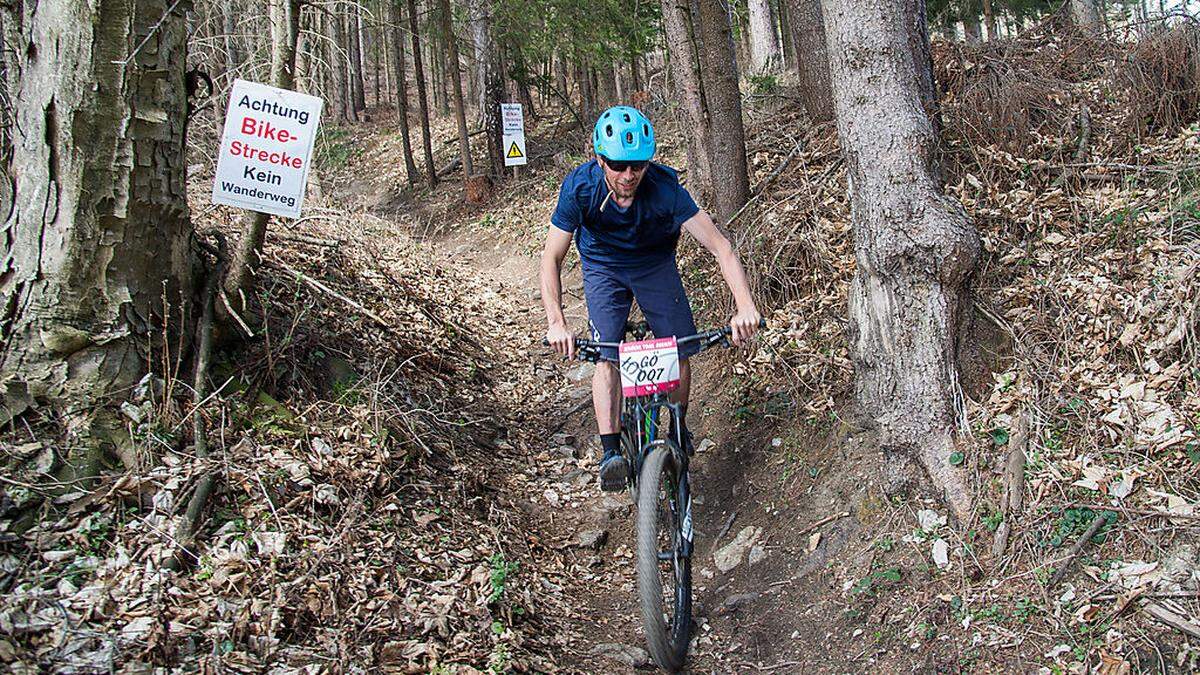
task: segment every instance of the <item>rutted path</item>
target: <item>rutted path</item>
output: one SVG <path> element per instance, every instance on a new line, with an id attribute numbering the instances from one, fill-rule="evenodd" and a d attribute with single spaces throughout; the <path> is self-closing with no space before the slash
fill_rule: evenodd
<path id="1" fill-rule="evenodd" d="M 796 550 L 790 532 L 836 511 L 835 487 L 812 488 L 792 505 L 779 503 L 781 484 L 768 482 L 775 472 L 765 464 L 772 438 L 764 424 L 742 437 L 732 428 L 700 366 L 692 421 L 700 449 L 693 467 L 697 534 L 694 564 L 694 631 L 687 667 L 694 672 L 741 672 L 773 667 L 779 672 L 797 671 L 801 662 L 815 663 L 827 650 L 840 655 L 843 651 L 830 642 L 828 612 L 840 612 L 841 606 L 823 606 L 818 599 L 830 583 L 818 572 L 858 529 L 849 518 L 826 527 L 823 542 L 803 537 L 813 550 Z M 554 551 L 553 565 L 563 568 L 564 593 L 573 605 L 567 639 L 572 648 L 559 662 L 586 672 L 610 672 L 649 667 L 636 600 L 634 511 L 628 493 L 604 494 L 597 489 L 596 464 L 599 452 L 590 400 L 591 364 L 565 363 L 536 349 L 529 365 L 550 387 L 559 389 L 549 435 L 521 473 L 513 477 L 512 496 L 534 517 L 538 538 Z M 522 319 L 512 323 L 515 344 L 538 339 L 544 328 L 537 281 L 537 259 L 502 245 L 480 244 L 479 238 L 463 233 L 441 243 L 451 261 L 471 268 L 493 291 L 509 299 Z M 580 329 L 587 321 L 578 267 L 564 271 L 564 306 L 569 321 Z M 721 571 L 713 558 L 716 550 L 722 551 Z"/>

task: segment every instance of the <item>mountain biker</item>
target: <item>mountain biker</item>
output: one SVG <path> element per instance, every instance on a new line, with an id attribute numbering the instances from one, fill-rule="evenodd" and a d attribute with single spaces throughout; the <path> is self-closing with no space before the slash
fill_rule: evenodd
<path id="1" fill-rule="evenodd" d="M 681 229 L 691 234 L 716 258 L 722 275 L 736 302 L 736 311 L 730 321 L 732 343 L 740 345 L 756 332 L 761 316 L 754 303 L 744 270 L 729 241 L 679 182 L 676 170 L 650 161 L 657 149 L 652 123 L 636 108 L 616 105 L 601 114 L 593 129 L 594 158 L 573 169 L 564 179 L 541 260 L 540 275 L 541 294 L 548 321 L 546 338 L 558 353 L 571 359 L 575 352 L 574 335 L 568 327 L 562 310 L 561 266 L 574 237 L 580 255 L 591 339 L 613 343 L 622 340 L 632 300 L 636 300 L 656 337 L 685 337 L 696 332 L 690 305 L 679 275 L 675 253 Z M 615 363 L 599 361 L 592 382 L 593 401 L 603 453 L 600 468 L 601 490 L 623 490 L 629 475 L 629 465 L 620 452 L 620 378 Z M 685 416 L 691 377 L 687 358 L 696 352 L 698 344 L 680 349 L 680 385 L 671 397 L 683 407 L 679 422 L 689 453 L 692 449 Z M 615 350 L 609 350 L 605 358 L 616 359 Z"/>

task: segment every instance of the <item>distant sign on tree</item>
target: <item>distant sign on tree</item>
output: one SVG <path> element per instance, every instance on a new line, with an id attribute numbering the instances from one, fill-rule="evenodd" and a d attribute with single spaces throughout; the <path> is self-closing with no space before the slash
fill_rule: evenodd
<path id="1" fill-rule="evenodd" d="M 501 108 L 504 163 L 505 167 L 523 165 L 527 164 L 526 144 L 524 130 L 522 105 L 518 103 L 501 103 Z"/>
<path id="2" fill-rule="evenodd" d="M 323 103 L 321 98 L 238 79 L 233 86 L 227 112 L 213 188 L 212 202 L 298 219 L 301 212 L 313 148 Z"/>

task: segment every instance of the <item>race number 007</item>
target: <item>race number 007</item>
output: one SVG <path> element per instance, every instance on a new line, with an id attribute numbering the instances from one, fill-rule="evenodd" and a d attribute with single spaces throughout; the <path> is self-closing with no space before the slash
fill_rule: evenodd
<path id="1" fill-rule="evenodd" d="M 628 397 L 639 396 L 672 391 L 679 386 L 679 360 L 677 343 L 674 337 L 651 340 L 622 343 L 620 349 L 619 367 L 621 375 L 623 395 Z"/>

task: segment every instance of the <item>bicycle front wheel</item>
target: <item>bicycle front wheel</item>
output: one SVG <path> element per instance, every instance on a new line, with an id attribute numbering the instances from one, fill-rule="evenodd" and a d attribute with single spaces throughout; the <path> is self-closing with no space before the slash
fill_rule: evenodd
<path id="1" fill-rule="evenodd" d="M 687 653 L 691 621 L 691 590 L 690 561 L 683 541 L 691 525 L 684 520 L 690 519 L 689 504 L 681 503 L 686 490 L 680 490 L 680 469 L 672 452 L 673 445 L 668 442 L 654 449 L 644 462 L 639 481 L 638 520 L 638 595 L 650 654 L 659 666 L 670 671 L 680 670 Z"/>

